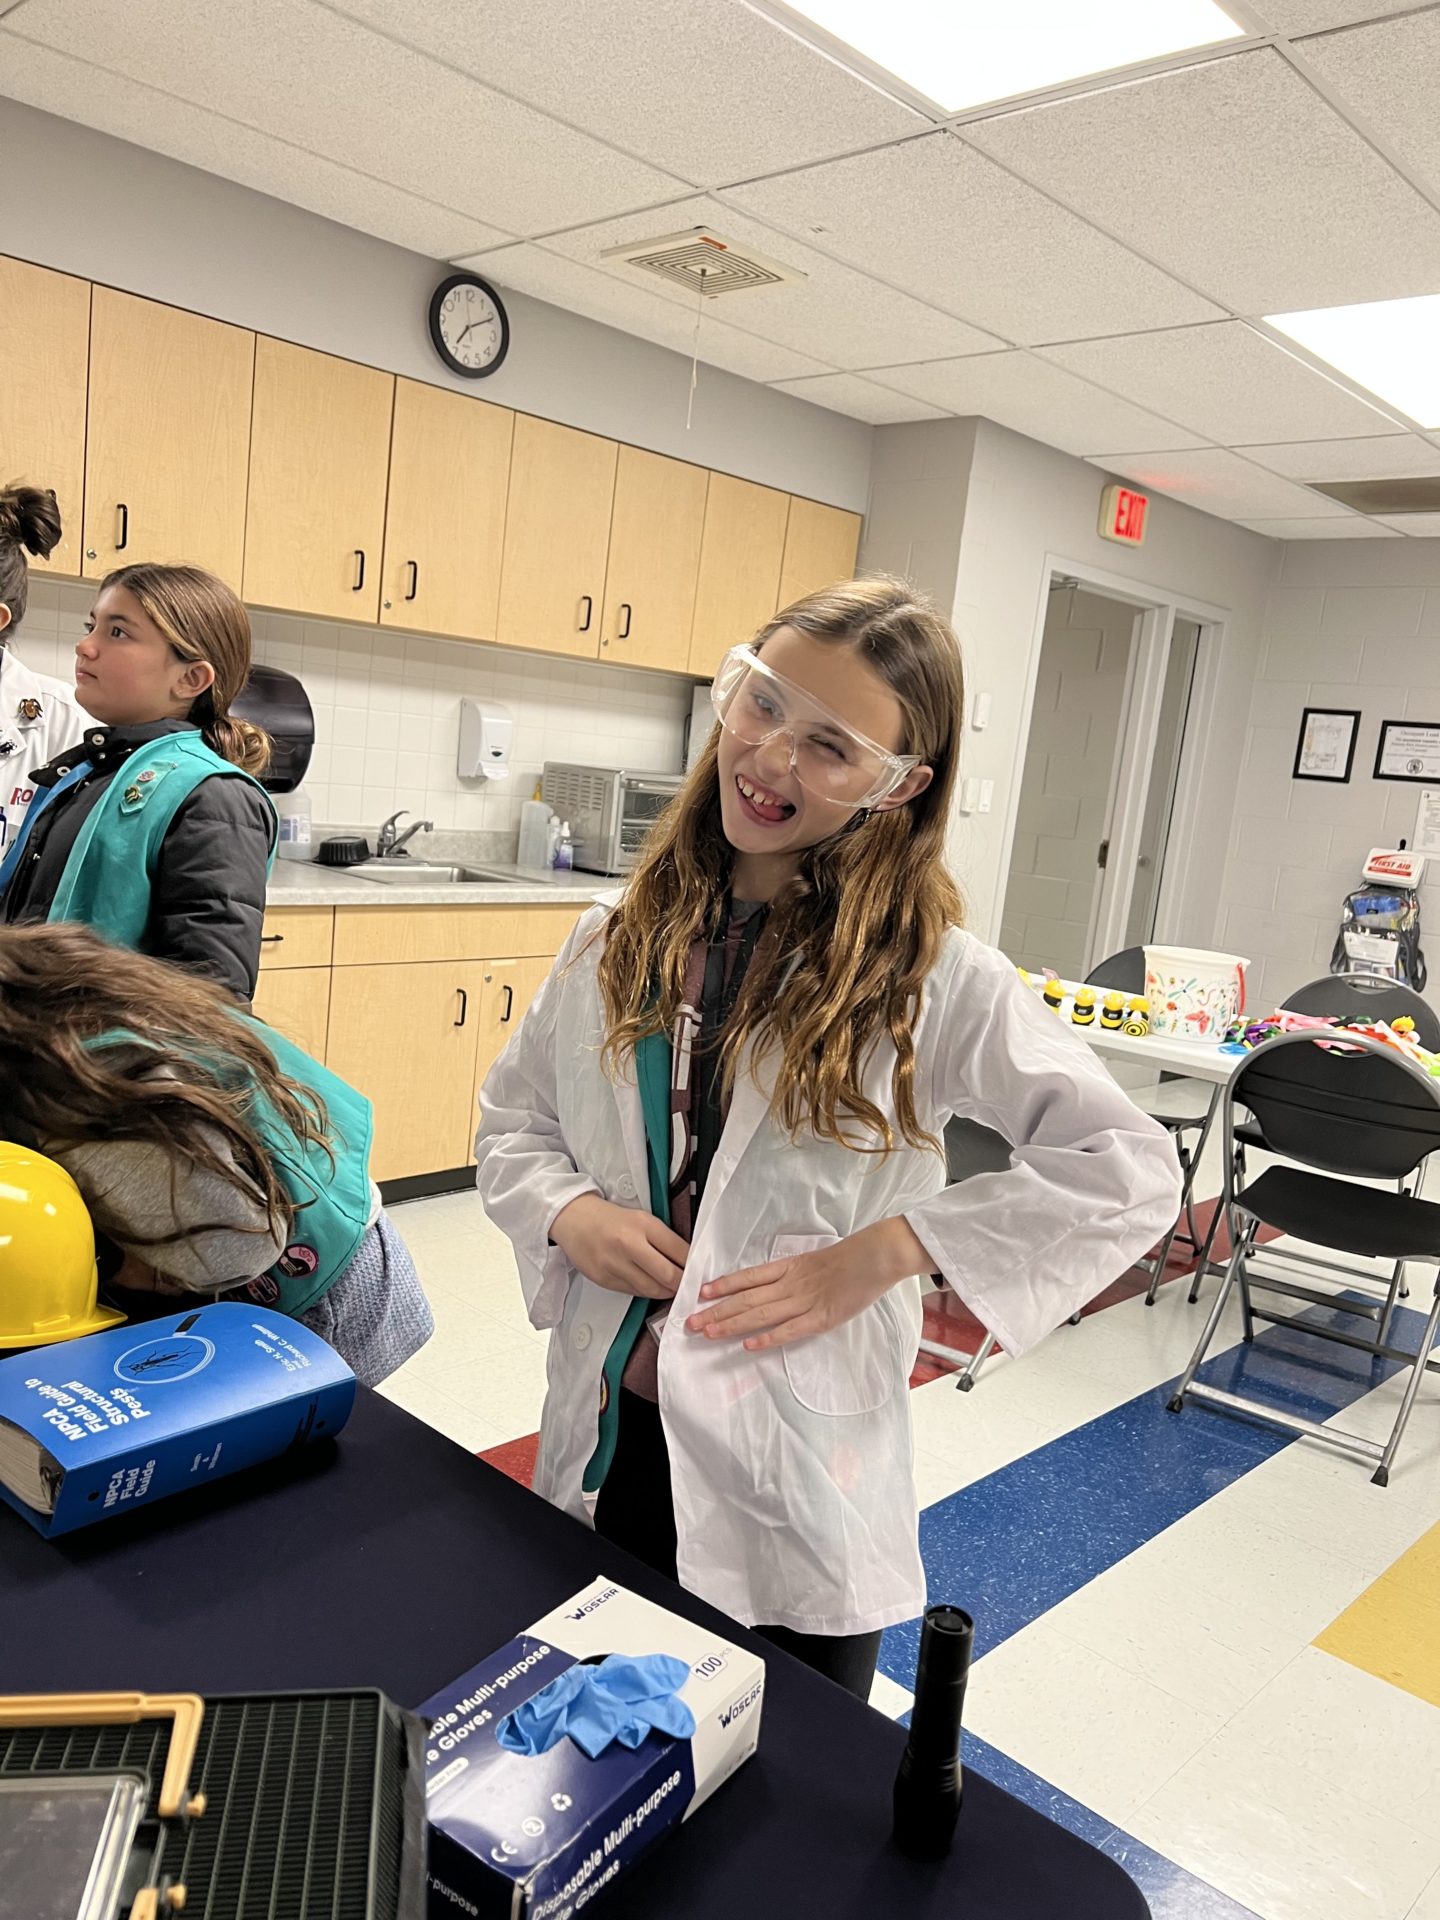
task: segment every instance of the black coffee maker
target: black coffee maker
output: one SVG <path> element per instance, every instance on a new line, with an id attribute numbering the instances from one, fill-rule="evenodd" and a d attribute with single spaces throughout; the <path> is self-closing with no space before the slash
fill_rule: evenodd
<path id="1" fill-rule="evenodd" d="M 310 763 L 315 740 L 313 709 L 302 684 L 295 675 L 278 668 L 260 665 L 253 667 L 245 689 L 232 703 L 232 712 L 267 731 L 273 743 L 271 762 L 261 782 L 272 793 L 290 793 L 300 786 Z"/>

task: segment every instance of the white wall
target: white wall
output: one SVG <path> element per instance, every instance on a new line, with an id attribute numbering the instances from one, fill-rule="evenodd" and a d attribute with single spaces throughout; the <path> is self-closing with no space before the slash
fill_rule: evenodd
<path id="1" fill-rule="evenodd" d="M 429 296 L 441 272 L 436 262 L 194 168 L 6 99 L 0 99 L 0 149 L 29 184 L 25 191 L 7 191 L 0 217 L 0 251 L 408 376 L 475 394 L 477 384 L 450 379 L 429 343 L 426 318 Z M 505 293 L 513 334 L 506 363 L 481 385 L 483 398 L 857 511 L 866 503 L 871 427 L 707 365 L 702 367 L 691 431 L 684 428 L 691 363 L 676 353 L 517 293 Z"/>
<path id="2" fill-rule="evenodd" d="M 1371 778 L 1381 720 L 1406 718 L 1440 723 L 1440 540 L 1386 540 L 1289 543 L 1266 609 L 1263 650 L 1241 734 L 1245 750 L 1229 838 L 1222 941 L 1253 960 L 1252 1003 L 1271 1007 L 1294 988 L 1327 971 L 1342 898 L 1361 884 L 1360 865 L 1370 848 L 1412 836 L 1420 788 Z M 1362 711 L 1351 778 L 1345 785 L 1291 779 L 1301 716 L 1307 704 Z M 1433 969 L 1427 997 L 1440 1005 L 1440 873 L 1433 865 L 1422 898 L 1423 929 Z"/>
<path id="3" fill-rule="evenodd" d="M 1243 729 L 1227 724 L 1227 717 L 1246 710 L 1261 643 L 1265 598 L 1279 563 L 1279 545 L 1160 496 L 1152 501 L 1145 546 L 1136 552 L 1102 540 L 1096 532 L 1101 494 L 1109 478 L 1099 469 L 983 420 L 953 424 L 975 435 L 958 560 L 954 618 L 965 655 L 970 698 L 987 691 L 993 696 L 989 729 L 965 734 L 963 771 L 996 782 L 993 812 L 964 821 L 952 840 L 952 856 L 971 903 L 971 924 L 982 937 L 996 940 L 1011 830 L 1018 801 L 1030 685 L 1047 585 L 1047 555 L 1103 571 L 1180 601 L 1195 600 L 1227 609 L 1230 616 L 1216 684 L 1215 713 L 1199 801 L 1202 818 L 1214 820 L 1214 835 L 1202 835 L 1185 873 L 1177 905 L 1160 930 L 1169 938 L 1207 947 L 1215 942 L 1225 865 L 1226 835 L 1244 747 Z M 910 429 L 877 429 L 876 466 L 885 459 L 887 436 Z"/>
<path id="4" fill-rule="evenodd" d="M 683 724 L 691 703 L 691 683 L 675 678 L 374 629 L 253 612 L 256 660 L 298 674 L 315 710 L 317 746 L 305 784 L 317 825 L 363 826 L 373 831 L 388 814 L 403 806 L 438 828 L 516 834 L 519 804 L 529 797 L 546 758 L 679 771 Z M 34 578 L 16 650 L 29 666 L 73 684 L 73 650 L 94 597 L 91 587 Z M 511 777 L 503 783 L 457 777 L 458 703 L 465 696 L 502 702 L 515 719 Z"/>
<path id="5" fill-rule="evenodd" d="M 1129 665 L 1139 617 L 1134 607 L 1078 589 L 1056 589 L 1050 596 L 1022 772 L 999 943 L 1015 962 L 1037 973 L 1048 966 L 1070 981 L 1085 977 L 1094 958 L 1089 951 L 1091 913 L 1100 876 L 1096 854 L 1106 830 Z"/>

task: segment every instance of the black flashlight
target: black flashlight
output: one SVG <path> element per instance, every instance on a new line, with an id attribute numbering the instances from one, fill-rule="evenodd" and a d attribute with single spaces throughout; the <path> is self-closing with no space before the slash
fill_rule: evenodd
<path id="1" fill-rule="evenodd" d="M 963 1706 L 973 1647 L 974 1626 L 969 1614 L 951 1605 L 930 1606 L 924 1617 L 909 1738 L 895 1782 L 893 1841 L 909 1857 L 927 1860 L 941 1859 L 950 1849 L 961 1806 L 963 1790 L 960 1743 Z"/>

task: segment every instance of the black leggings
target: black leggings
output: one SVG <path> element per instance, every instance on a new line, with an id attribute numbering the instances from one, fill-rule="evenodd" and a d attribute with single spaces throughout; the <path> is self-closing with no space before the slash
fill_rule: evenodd
<path id="1" fill-rule="evenodd" d="M 677 1541 L 668 1451 L 658 1406 L 622 1388 L 616 1451 L 597 1501 L 594 1518 L 597 1533 L 675 1581 Z M 860 1698 L 868 1699 L 881 1641 L 880 1632 L 849 1635 L 803 1634 L 781 1626 L 758 1626 L 758 1634 Z"/>

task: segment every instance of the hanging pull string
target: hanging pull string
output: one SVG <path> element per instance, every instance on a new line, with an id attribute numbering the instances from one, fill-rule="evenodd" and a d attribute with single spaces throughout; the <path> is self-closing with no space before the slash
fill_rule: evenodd
<path id="1" fill-rule="evenodd" d="M 698 381 L 698 350 L 704 293 L 704 280 L 708 269 L 702 266 L 699 270 L 700 274 L 700 286 L 697 292 L 697 305 L 692 352 L 692 367 L 687 407 L 686 430 L 690 431 L 693 415 L 693 404 Z"/>

